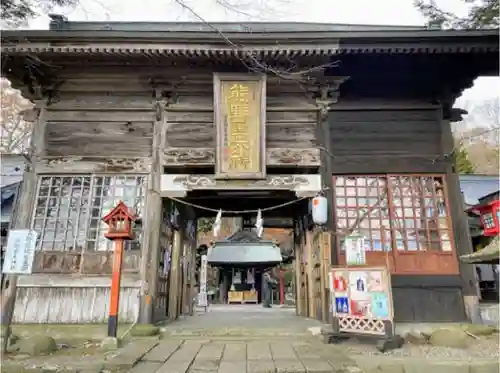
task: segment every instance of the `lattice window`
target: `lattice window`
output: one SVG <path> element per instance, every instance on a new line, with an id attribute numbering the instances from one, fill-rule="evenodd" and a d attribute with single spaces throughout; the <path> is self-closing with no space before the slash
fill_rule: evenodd
<path id="1" fill-rule="evenodd" d="M 495 227 L 495 222 L 492 213 L 488 213 L 483 215 L 483 223 L 485 227 L 485 228 L 490 229 Z"/>
<path id="2" fill-rule="evenodd" d="M 39 179 L 36 204 L 31 227 L 39 232 L 40 236 L 39 250 L 73 251 L 96 250 L 103 251 L 112 249 L 111 242 L 103 237 L 108 226 L 100 220 L 122 199 L 128 207 L 133 208 L 139 218 L 143 214 L 145 195 L 145 176 L 77 175 L 58 176 L 41 176 Z M 132 228 L 136 234 L 135 240 L 126 242 L 126 249 L 139 249 L 142 227 L 140 221 Z"/>
<path id="3" fill-rule="evenodd" d="M 376 175 L 372 176 L 338 176 L 334 177 L 335 189 L 335 204 L 337 215 L 337 227 L 341 233 L 346 234 L 356 231 L 365 237 L 365 251 L 380 251 L 396 249 L 402 251 L 452 251 L 451 226 L 449 218 L 446 197 L 444 191 L 443 176 L 401 175 Z"/>

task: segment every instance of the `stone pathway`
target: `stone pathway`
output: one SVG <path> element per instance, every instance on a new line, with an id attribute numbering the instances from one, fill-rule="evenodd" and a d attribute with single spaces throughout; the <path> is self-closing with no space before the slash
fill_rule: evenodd
<path id="1" fill-rule="evenodd" d="M 130 373 L 150 372 L 158 373 L 301 373 L 361 372 L 353 361 L 330 346 L 324 345 L 318 338 L 314 338 L 308 330 L 311 327 L 317 327 L 322 324 L 318 321 L 296 316 L 295 309 L 274 307 L 270 309 L 266 309 L 259 305 L 212 305 L 207 312 L 190 317 L 186 317 L 172 323 L 168 323 L 162 327 L 163 340 L 153 349 L 145 355 Z M 348 366 L 352 370 L 341 370 Z"/>
<path id="2" fill-rule="evenodd" d="M 264 341 L 185 340 L 163 340 L 143 357 L 129 373 L 149 372 L 154 373 L 273 373 L 322 373 L 345 372 L 362 372 L 352 360 L 332 350 L 331 346 L 327 349 L 319 341 L 299 342 L 281 340 L 264 342 Z"/>

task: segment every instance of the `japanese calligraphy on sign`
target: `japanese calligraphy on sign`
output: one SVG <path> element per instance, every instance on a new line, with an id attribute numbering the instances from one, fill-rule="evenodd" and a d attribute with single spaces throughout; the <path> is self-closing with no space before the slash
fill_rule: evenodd
<path id="1" fill-rule="evenodd" d="M 222 75 L 215 75 L 215 92 L 217 132 L 217 168 L 216 173 L 218 177 L 241 179 L 265 178 L 265 151 L 264 147 L 265 141 L 265 81 L 263 77 L 250 75 L 234 76 L 226 76 Z"/>
<path id="2" fill-rule="evenodd" d="M 36 231 L 27 229 L 19 229 L 17 230 L 12 230 L 9 232 L 7 245 L 5 253 L 5 257 L 2 271 L 5 274 L 32 274 L 33 263 L 37 239 L 38 235 Z"/>

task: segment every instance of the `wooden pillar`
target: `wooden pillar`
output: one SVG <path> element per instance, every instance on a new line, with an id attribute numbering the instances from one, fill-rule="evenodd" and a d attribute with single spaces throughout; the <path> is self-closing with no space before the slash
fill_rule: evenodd
<path id="1" fill-rule="evenodd" d="M 282 305 L 284 305 L 285 298 L 284 283 L 284 273 L 283 269 L 279 269 L 279 285 L 280 303 Z"/>
<path id="2" fill-rule="evenodd" d="M 45 119 L 46 107 L 46 100 L 40 100 L 36 102 L 36 110 L 38 110 L 38 117 L 36 123 L 34 124 L 30 142 L 32 151 L 30 158 L 32 162 L 27 162 L 25 168 L 18 201 L 13 224 L 11 224 L 11 229 L 31 228 L 31 218 L 36 200 L 37 182 L 37 176 L 35 170 L 36 164 L 45 154 L 45 137 L 46 123 Z M 2 290 L 1 305 L 1 327 L 0 334 L 2 346 L 2 351 L 5 352 L 7 348 L 8 339 L 10 335 L 10 328 L 15 308 L 15 304 L 17 292 L 17 286 L 18 276 L 12 275 L 7 277 L 8 285 Z"/>
<path id="3" fill-rule="evenodd" d="M 180 257 L 182 249 L 183 242 L 182 231 L 178 230 L 175 230 L 174 233 L 170 272 L 169 293 L 168 318 L 174 321 L 178 316 L 179 289 L 180 271 Z"/>
<path id="4" fill-rule="evenodd" d="M 192 247 L 190 262 L 190 266 L 188 270 L 189 272 L 190 277 L 189 300 L 189 314 L 192 315 L 194 314 L 194 307 L 193 300 L 197 293 L 196 286 L 195 276 L 196 268 L 196 258 L 197 242 L 195 241 L 193 246 Z"/>
<path id="5" fill-rule="evenodd" d="M 306 272 L 307 276 L 307 297 L 308 307 L 307 316 L 311 318 L 315 318 L 315 307 L 314 290 L 315 280 L 313 274 L 314 263 L 313 262 L 313 247 L 312 245 L 313 231 L 307 230 L 306 235 L 307 262 L 307 268 Z"/>
<path id="6" fill-rule="evenodd" d="M 329 279 L 329 275 L 331 267 L 331 241 L 332 235 L 328 232 L 322 232 L 320 237 L 321 257 L 321 284 L 322 304 L 322 308 L 323 322 L 328 323 L 330 320 L 330 302 Z"/>
<path id="7" fill-rule="evenodd" d="M 339 251 L 336 246 L 336 239 L 334 233 L 336 230 L 336 212 L 334 208 L 334 200 L 333 169 L 333 153 L 331 137 L 330 124 L 332 117 L 330 110 L 337 101 L 338 97 L 338 87 L 347 79 L 343 79 L 335 82 L 330 86 L 325 86 L 321 88 L 321 97 L 315 101 L 319 110 L 318 115 L 318 123 L 316 131 L 316 135 L 318 139 L 323 139 L 320 144 L 322 146 L 320 159 L 321 163 L 319 170 L 322 178 L 322 186 L 326 189 L 325 196 L 327 198 L 328 214 L 328 220 L 325 227 L 330 231 L 330 246 L 331 252 L 329 256 L 332 265 L 339 265 Z"/>
<path id="8" fill-rule="evenodd" d="M 186 245 L 186 251 L 184 255 L 183 272 L 183 278 L 184 276 L 183 284 L 184 284 L 182 289 L 183 293 L 182 299 L 183 299 L 182 309 L 181 313 L 184 314 L 188 314 L 189 312 L 189 300 L 188 302 L 189 294 L 189 288 L 190 286 L 188 277 L 188 272 L 190 263 L 191 243 L 189 240 L 187 247 Z"/>
<path id="9" fill-rule="evenodd" d="M 160 152 L 162 133 L 162 129 L 165 118 L 161 104 L 157 100 L 156 105 L 161 105 L 158 109 L 156 118 L 153 129 L 153 143 L 150 172 L 148 179 L 146 198 L 143 223 L 143 235 L 141 245 L 141 254 L 140 271 L 141 283 L 139 319 L 139 323 L 146 324 L 154 323 L 154 312 L 158 287 L 158 276 L 160 257 L 160 243 L 162 212 L 162 199 L 160 196 L 160 186 L 162 170 L 160 159 Z M 160 99 L 160 92 L 156 91 L 156 100 Z"/>
<path id="10" fill-rule="evenodd" d="M 442 141 L 441 145 L 443 155 L 447 155 L 446 180 L 453 232 L 457 257 L 473 252 L 472 244 L 466 215 L 464 211 L 464 204 L 460 188 L 458 175 L 455 171 L 454 166 L 454 158 L 452 154 L 454 147 L 454 141 L 449 120 L 444 120 L 442 111 L 438 110 L 438 120 L 441 125 L 441 129 Z M 459 265 L 462 282 L 462 291 L 464 299 L 465 309 L 466 314 L 469 320 L 475 322 L 480 321 L 479 306 L 479 286 L 476 277 L 475 266 L 468 264 L 464 264 L 459 261 Z"/>
<path id="11" fill-rule="evenodd" d="M 300 316 L 301 314 L 302 316 L 301 302 L 302 304 L 300 288 L 301 287 L 300 264 L 299 254 L 300 255 L 302 255 L 302 251 L 297 248 L 296 247 L 294 265 L 295 274 L 294 278 L 295 288 L 296 310 L 296 314 Z"/>

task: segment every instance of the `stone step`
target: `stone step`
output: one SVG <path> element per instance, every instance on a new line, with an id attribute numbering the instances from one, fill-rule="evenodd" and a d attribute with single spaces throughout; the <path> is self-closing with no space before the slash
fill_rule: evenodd
<path id="1" fill-rule="evenodd" d="M 190 329 L 184 328 L 180 329 L 174 328 L 160 328 L 160 334 L 163 338 L 167 336 L 172 337 L 181 337 L 185 338 L 190 337 L 268 337 L 266 338 L 272 337 L 293 338 L 297 337 L 302 338 L 311 336 L 311 334 L 308 330 L 292 331 L 284 329 L 268 329 L 264 328 L 260 329 L 256 328 L 243 329 L 231 328 L 217 328 L 211 329 L 207 328 L 199 329 Z"/>

